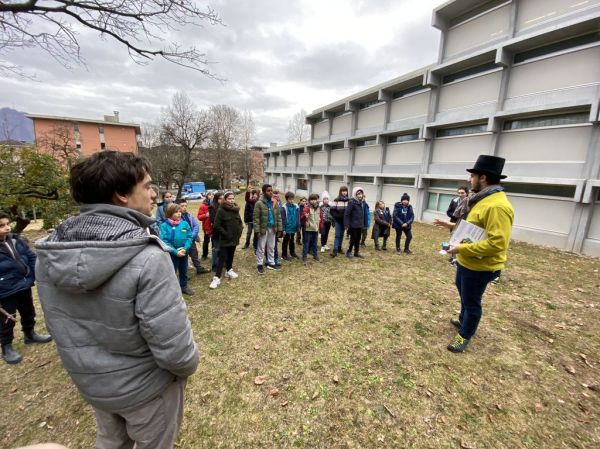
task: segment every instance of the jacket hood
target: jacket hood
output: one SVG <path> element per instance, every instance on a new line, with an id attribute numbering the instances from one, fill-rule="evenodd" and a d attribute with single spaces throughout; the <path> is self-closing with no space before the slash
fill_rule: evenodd
<path id="1" fill-rule="evenodd" d="M 235 212 L 239 212 L 240 209 L 238 205 L 235 203 L 232 205 L 227 204 L 229 203 L 223 202 L 220 207 L 227 211 Z"/>
<path id="2" fill-rule="evenodd" d="M 131 209 L 107 204 L 90 204 L 82 206 L 80 215 L 67 219 L 49 236 L 39 240 L 35 244 L 39 264 L 43 265 L 52 283 L 57 287 L 77 291 L 87 291 L 94 290 L 103 284 L 133 258 L 150 244 L 157 244 L 165 251 L 169 250 L 159 238 L 149 233 L 148 226 L 154 223 L 153 219 Z"/>
<path id="3" fill-rule="evenodd" d="M 352 197 L 356 199 L 358 198 L 356 196 L 358 191 L 362 191 L 364 196 L 364 190 L 362 187 L 358 186 L 356 187 L 354 187 L 352 191 Z"/>

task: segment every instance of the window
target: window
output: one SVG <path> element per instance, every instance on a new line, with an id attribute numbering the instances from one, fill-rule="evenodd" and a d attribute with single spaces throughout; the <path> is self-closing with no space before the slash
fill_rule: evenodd
<path id="1" fill-rule="evenodd" d="M 298 180 L 297 178 L 296 189 L 301 190 L 307 190 L 308 188 L 308 179 L 300 178 Z"/>
<path id="2" fill-rule="evenodd" d="M 344 148 L 344 143 L 340 142 L 341 143 L 334 143 L 330 145 L 331 150 L 345 149 Z"/>
<path id="3" fill-rule="evenodd" d="M 76 149 L 79 149 L 77 150 L 81 149 L 81 145 L 78 141 L 78 143 L 76 143 Z"/>
<path id="4" fill-rule="evenodd" d="M 427 209 L 442 212 L 446 212 L 450 203 L 457 195 L 445 194 L 433 192 L 429 192 Z"/>
<path id="5" fill-rule="evenodd" d="M 568 125 L 583 123 L 587 123 L 589 120 L 589 112 L 578 112 L 574 113 L 526 118 L 520 119 L 508 120 L 504 122 L 503 129 L 508 130 L 555 126 Z"/>
<path id="6" fill-rule="evenodd" d="M 568 198 L 574 198 L 576 187 L 572 185 L 535 184 L 527 183 L 502 183 L 506 193 L 513 193 L 546 196 L 550 196 Z"/>
<path id="7" fill-rule="evenodd" d="M 376 105 L 380 103 L 383 103 L 383 101 L 376 99 L 368 101 L 359 104 L 359 109 L 365 109 L 371 106 Z"/>
<path id="8" fill-rule="evenodd" d="M 454 190 L 463 185 L 465 181 L 450 180 L 440 179 L 430 179 L 429 182 L 429 186 L 433 188 L 453 189 Z"/>
<path id="9" fill-rule="evenodd" d="M 341 175 L 332 175 L 327 178 L 331 181 L 338 181 L 342 182 L 344 181 L 344 177 Z"/>
<path id="10" fill-rule="evenodd" d="M 74 126 L 74 130 L 75 132 L 79 132 L 80 130 L 79 124 L 80 123 L 76 122 L 72 125 Z"/>
<path id="11" fill-rule="evenodd" d="M 356 142 L 356 146 L 359 147 L 371 145 L 375 145 L 376 144 L 376 140 L 377 139 L 374 138 L 370 139 L 360 140 Z"/>
<path id="12" fill-rule="evenodd" d="M 406 134 L 394 136 L 389 136 L 388 139 L 388 143 L 397 143 L 411 141 L 418 140 L 418 132 L 416 133 Z"/>
<path id="13" fill-rule="evenodd" d="M 104 128 L 103 126 L 99 126 L 98 129 L 100 134 L 104 134 L 105 130 L 104 132 Z"/>
<path id="14" fill-rule="evenodd" d="M 515 64 L 557 52 L 593 43 L 600 42 L 600 32 L 596 32 L 583 35 L 546 45 L 533 49 L 514 54 L 513 61 Z"/>
<path id="15" fill-rule="evenodd" d="M 101 150 L 105 150 L 106 149 L 106 145 L 105 142 L 101 142 L 100 145 Z"/>
<path id="16" fill-rule="evenodd" d="M 415 178 L 405 177 L 384 177 L 383 180 L 383 184 L 395 185 L 414 186 Z"/>
<path id="17" fill-rule="evenodd" d="M 394 92 L 393 91 L 392 98 L 395 99 L 400 98 L 410 94 L 416 92 L 420 91 L 424 89 L 424 86 L 420 84 L 410 87 Z"/>
<path id="18" fill-rule="evenodd" d="M 449 128 L 443 128 L 437 129 L 436 133 L 436 137 L 448 137 L 453 136 L 474 134 L 486 132 L 487 124 L 483 123 L 481 124 L 475 124 L 464 126 Z"/>
<path id="19" fill-rule="evenodd" d="M 333 112 L 333 117 L 338 117 L 345 114 L 348 111 L 342 110 L 341 111 L 337 111 Z"/>
<path id="20" fill-rule="evenodd" d="M 484 4 L 474 8 L 469 11 L 450 20 L 449 25 L 451 27 L 459 25 L 480 15 L 482 15 L 492 11 L 510 2 L 506 0 L 493 0 L 486 2 Z"/>
<path id="21" fill-rule="evenodd" d="M 453 73 L 443 76 L 442 80 L 442 84 L 446 84 L 475 75 L 481 73 L 497 68 L 495 61 L 489 61 L 489 62 Z"/>
<path id="22" fill-rule="evenodd" d="M 373 184 L 374 182 L 374 177 L 364 176 L 356 176 L 351 178 L 354 183 L 368 183 Z"/>

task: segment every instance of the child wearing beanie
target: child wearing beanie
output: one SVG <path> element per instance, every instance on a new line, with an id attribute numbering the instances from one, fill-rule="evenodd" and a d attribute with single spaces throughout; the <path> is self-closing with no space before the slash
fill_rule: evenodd
<path id="1" fill-rule="evenodd" d="M 406 255 L 413 254 L 410 250 L 410 245 L 412 238 L 411 226 L 414 220 L 414 214 L 412 206 L 409 204 L 410 200 L 410 196 L 405 192 L 401 197 L 400 202 L 395 203 L 393 214 L 393 227 L 396 231 L 396 251 L 400 252 L 401 237 L 403 232 L 406 236 L 404 248 L 404 254 Z"/>
<path id="2" fill-rule="evenodd" d="M 333 219 L 331 215 L 331 207 L 329 203 L 330 196 L 328 191 L 324 191 L 321 196 L 322 200 L 320 205 L 321 211 L 321 221 L 322 225 L 320 230 L 321 236 L 321 252 L 324 252 L 329 249 L 327 242 L 330 229 L 332 225 Z"/>

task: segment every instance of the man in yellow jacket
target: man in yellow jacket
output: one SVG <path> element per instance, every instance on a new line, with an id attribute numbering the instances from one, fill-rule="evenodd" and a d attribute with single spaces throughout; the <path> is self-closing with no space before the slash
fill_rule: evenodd
<path id="1" fill-rule="evenodd" d="M 480 155 L 472 169 L 468 169 L 472 189 L 475 193 L 460 203 L 454 215 L 485 230 L 487 235 L 485 239 L 472 243 L 462 243 L 450 246 L 448 253 L 456 254 L 457 262 L 456 284 L 461 300 L 461 311 L 459 317 L 451 319 L 451 323 L 457 327 L 458 333 L 447 348 L 453 352 L 463 352 L 477 329 L 482 313 L 482 297 L 489 282 L 498 277 L 505 264 L 515 212 L 499 182 L 507 176 L 501 174 L 506 160 L 497 156 Z M 433 224 L 452 230 L 456 224 L 443 220 L 435 219 Z"/>

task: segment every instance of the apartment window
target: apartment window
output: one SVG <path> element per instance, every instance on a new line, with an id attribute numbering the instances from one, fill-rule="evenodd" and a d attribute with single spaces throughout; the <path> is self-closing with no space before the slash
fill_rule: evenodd
<path id="1" fill-rule="evenodd" d="M 503 130 L 510 130 L 543 127 L 547 127 L 585 123 L 589 122 L 589 112 L 578 112 L 572 113 L 558 115 L 554 115 L 517 119 L 504 121 Z"/>
<path id="2" fill-rule="evenodd" d="M 572 185 L 535 184 L 529 183 L 502 183 L 505 192 L 510 193 L 533 195 L 548 196 L 567 198 L 574 198 L 576 187 Z"/>
<path id="3" fill-rule="evenodd" d="M 589 44 L 600 42 L 600 32 L 596 32 L 583 35 L 546 45 L 533 49 L 514 54 L 513 63 L 518 63 L 523 62 L 553 53 L 562 51 Z"/>
<path id="4" fill-rule="evenodd" d="M 360 140 L 356 142 L 356 146 L 359 147 L 371 145 L 375 145 L 376 144 L 376 140 L 377 139 L 374 138 L 370 139 Z"/>
<path id="5" fill-rule="evenodd" d="M 416 92 L 423 90 L 425 88 L 420 84 L 410 87 L 394 92 L 393 91 L 392 98 L 395 99 L 400 98 L 410 94 Z"/>
<path id="6" fill-rule="evenodd" d="M 344 181 L 344 177 L 341 175 L 332 175 L 328 177 L 330 181 L 339 181 L 343 182 Z"/>
<path id="7" fill-rule="evenodd" d="M 436 137 L 446 137 L 464 135 L 474 134 L 486 132 L 487 125 L 485 122 L 480 124 L 475 124 L 464 126 L 449 128 L 443 128 L 437 129 L 436 133 Z"/>
<path id="8" fill-rule="evenodd" d="M 101 150 L 105 150 L 106 149 L 106 145 L 105 142 L 101 142 L 100 145 Z"/>
<path id="9" fill-rule="evenodd" d="M 374 182 L 374 177 L 364 176 L 354 176 L 356 177 L 352 177 L 352 181 L 356 184 L 356 183 L 373 184 Z"/>
<path id="10" fill-rule="evenodd" d="M 446 194 L 434 192 L 430 192 L 428 196 L 428 200 L 427 209 L 442 212 L 446 212 L 450 203 L 452 199 L 456 197 L 456 195 L 450 194 Z"/>
<path id="11" fill-rule="evenodd" d="M 383 101 L 376 99 L 368 101 L 359 104 L 359 109 L 365 109 L 371 106 L 383 103 Z"/>
<path id="12" fill-rule="evenodd" d="M 405 177 L 384 177 L 383 180 L 383 184 L 394 185 L 414 186 L 415 178 Z"/>
<path id="13" fill-rule="evenodd" d="M 467 12 L 450 20 L 450 27 L 456 26 L 474 18 L 492 11 L 510 2 L 510 0 L 492 0 L 484 3 L 484 4 L 474 8 Z"/>
<path id="14" fill-rule="evenodd" d="M 104 134 L 105 130 L 104 132 L 104 128 L 103 126 L 99 126 L 98 129 L 100 134 Z"/>
<path id="15" fill-rule="evenodd" d="M 394 136 L 389 136 L 388 139 L 388 143 L 397 143 L 411 141 L 418 140 L 418 132 L 416 133 L 406 134 Z"/>
<path id="16" fill-rule="evenodd" d="M 340 111 L 336 111 L 333 113 L 333 117 L 338 117 L 345 114 L 347 111 L 342 110 Z"/>
<path id="17" fill-rule="evenodd" d="M 335 143 L 330 145 L 331 150 L 345 149 L 344 148 L 344 143 L 340 142 L 341 143 Z"/>
<path id="18" fill-rule="evenodd" d="M 454 180 L 436 179 L 430 179 L 429 182 L 429 186 L 432 188 L 451 189 L 455 190 L 461 185 L 465 183 Z"/>
<path id="19" fill-rule="evenodd" d="M 456 81 L 481 73 L 497 68 L 497 67 L 494 61 L 490 61 L 483 64 L 472 67 L 450 74 L 443 76 L 442 81 L 443 84 L 447 84 Z"/>
<path id="20" fill-rule="evenodd" d="M 299 178 L 298 180 L 297 178 L 296 189 L 303 190 L 307 190 L 308 188 L 308 179 L 303 178 Z"/>
<path id="21" fill-rule="evenodd" d="M 78 133 L 80 130 L 79 124 L 80 123 L 76 122 L 72 125 L 74 126 L 74 131 Z"/>
<path id="22" fill-rule="evenodd" d="M 79 143 L 76 143 L 76 149 L 79 149 L 77 150 L 81 149 L 81 143 L 77 142 Z"/>

